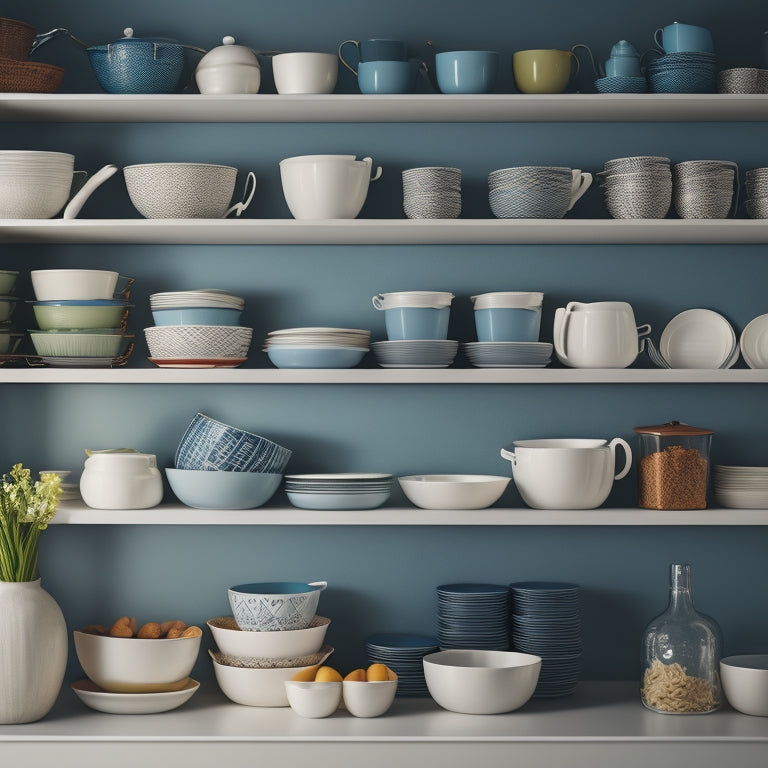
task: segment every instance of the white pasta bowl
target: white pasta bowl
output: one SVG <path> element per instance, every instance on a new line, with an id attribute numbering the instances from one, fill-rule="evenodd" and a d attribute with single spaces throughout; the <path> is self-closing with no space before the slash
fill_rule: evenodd
<path id="1" fill-rule="evenodd" d="M 768 654 L 752 654 L 726 657 L 720 660 L 720 675 L 724 693 L 730 705 L 735 709 L 745 714 L 757 716 L 768 716 Z"/>
<path id="2" fill-rule="evenodd" d="M 481 509 L 489 507 L 499 499 L 508 485 L 511 478 L 499 476 L 475 475 L 416 475 L 399 477 L 398 480 L 407 498 L 416 506 L 427 509 Z"/>
<path id="3" fill-rule="evenodd" d="M 538 656 L 517 652 L 459 649 L 451 649 L 427 655 L 423 658 L 424 675 L 430 695 L 442 708 L 456 712 L 470 714 L 493 714 L 513 711 L 523 706 L 532 697 L 538 681 L 542 659 Z"/>
<path id="4" fill-rule="evenodd" d="M 233 616 L 225 616 L 209 619 L 207 624 L 219 649 L 223 654 L 240 657 L 281 658 L 293 658 L 305 656 L 318 652 L 322 648 L 331 619 L 315 615 L 308 628 L 275 632 L 264 632 L 241 630 Z"/>
<path id="5" fill-rule="evenodd" d="M 107 300 L 113 298 L 116 290 L 119 277 L 118 272 L 106 270 L 74 269 L 46 269 L 44 270 L 32 270 L 30 274 L 33 290 L 37 301 L 86 300 Z"/>

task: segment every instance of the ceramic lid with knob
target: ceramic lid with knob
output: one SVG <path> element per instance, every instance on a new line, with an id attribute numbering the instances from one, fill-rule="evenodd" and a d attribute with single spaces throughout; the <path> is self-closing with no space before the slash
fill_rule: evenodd
<path id="1" fill-rule="evenodd" d="M 654 435 L 664 437 L 674 437 L 678 436 L 689 437 L 708 435 L 714 434 L 712 430 L 688 425 L 677 421 L 672 421 L 667 423 L 658 425 L 635 427 L 634 431 L 639 434 L 643 434 Z"/>
<path id="2" fill-rule="evenodd" d="M 235 44 L 235 38 L 231 36 L 225 36 L 222 40 L 222 45 L 211 49 L 200 61 L 197 67 L 198 72 L 206 67 L 233 66 L 252 66 L 260 69 L 260 64 L 256 55 L 252 49 L 246 46 Z"/>
<path id="3" fill-rule="evenodd" d="M 613 46 L 610 53 L 611 58 L 622 57 L 630 57 L 639 58 L 638 52 L 632 44 L 625 40 L 621 40 L 616 43 Z"/>

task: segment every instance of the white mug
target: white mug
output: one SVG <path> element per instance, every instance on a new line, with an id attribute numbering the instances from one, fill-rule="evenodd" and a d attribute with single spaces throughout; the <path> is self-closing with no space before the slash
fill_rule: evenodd
<path id="1" fill-rule="evenodd" d="M 328 94 L 334 91 L 338 75 L 338 59 L 336 54 L 305 52 L 290 52 L 278 54 L 272 57 L 272 65 L 273 77 L 278 94 Z"/>
<path id="2" fill-rule="evenodd" d="M 576 368 L 624 368 L 633 363 L 639 353 L 639 338 L 650 333 L 651 327 L 647 325 L 637 327 L 631 305 L 625 302 L 605 302 L 585 303 L 570 301 L 565 308 L 558 308 L 555 313 L 553 337 L 555 353 L 562 364 Z"/>

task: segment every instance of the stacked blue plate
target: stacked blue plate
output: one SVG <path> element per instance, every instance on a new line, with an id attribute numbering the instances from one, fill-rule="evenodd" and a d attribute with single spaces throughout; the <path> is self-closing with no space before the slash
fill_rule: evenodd
<path id="1" fill-rule="evenodd" d="M 374 473 L 334 473 L 332 474 L 285 475 L 285 491 L 292 505 L 304 509 L 327 510 L 340 510 L 371 509 L 379 507 L 390 498 L 393 478 L 392 474 Z"/>
<path id="2" fill-rule="evenodd" d="M 706 52 L 676 52 L 663 55 L 647 65 L 647 74 L 651 91 L 655 93 L 714 93 L 716 88 L 716 59 L 715 54 Z"/>
<path id="3" fill-rule="evenodd" d="M 454 649 L 458 648 L 492 650 L 509 650 L 510 643 L 509 632 L 509 588 L 503 585 L 468 583 L 442 585 L 438 587 L 438 637 L 441 649 Z"/>
<path id="4" fill-rule="evenodd" d="M 492 367 L 503 368 L 536 368 L 545 367 L 550 363 L 553 345 L 545 342 L 467 342 L 462 344 L 462 350 L 467 358 L 474 367 L 488 368 Z"/>
<path id="5" fill-rule="evenodd" d="M 458 351 L 459 342 L 454 340 L 434 340 L 404 340 L 382 341 L 371 343 L 370 347 L 379 365 L 384 368 L 445 368 L 451 365 Z"/>
<path id="6" fill-rule="evenodd" d="M 517 651 L 537 655 L 542 658 L 542 666 L 534 697 L 552 697 L 570 695 L 575 689 L 581 675 L 582 637 L 578 585 L 558 582 L 519 582 L 510 585 L 512 611 L 511 618 L 512 647 Z"/>
<path id="7" fill-rule="evenodd" d="M 369 636 L 366 641 L 368 663 L 384 663 L 398 675 L 397 697 L 429 697 L 423 670 L 423 657 L 439 650 L 437 638 L 423 635 L 396 633 L 386 633 Z"/>

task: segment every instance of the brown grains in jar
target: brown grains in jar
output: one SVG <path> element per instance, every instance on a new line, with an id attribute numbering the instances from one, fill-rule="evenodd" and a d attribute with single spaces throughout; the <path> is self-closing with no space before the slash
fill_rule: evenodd
<path id="1" fill-rule="evenodd" d="M 678 510 L 685 509 L 706 509 L 706 498 L 708 462 L 695 448 L 688 449 L 678 445 L 671 445 L 663 450 L 649 454 L 640 460 L 638 472 L 639 480 L 639 504 L 641 508 Z"/>

